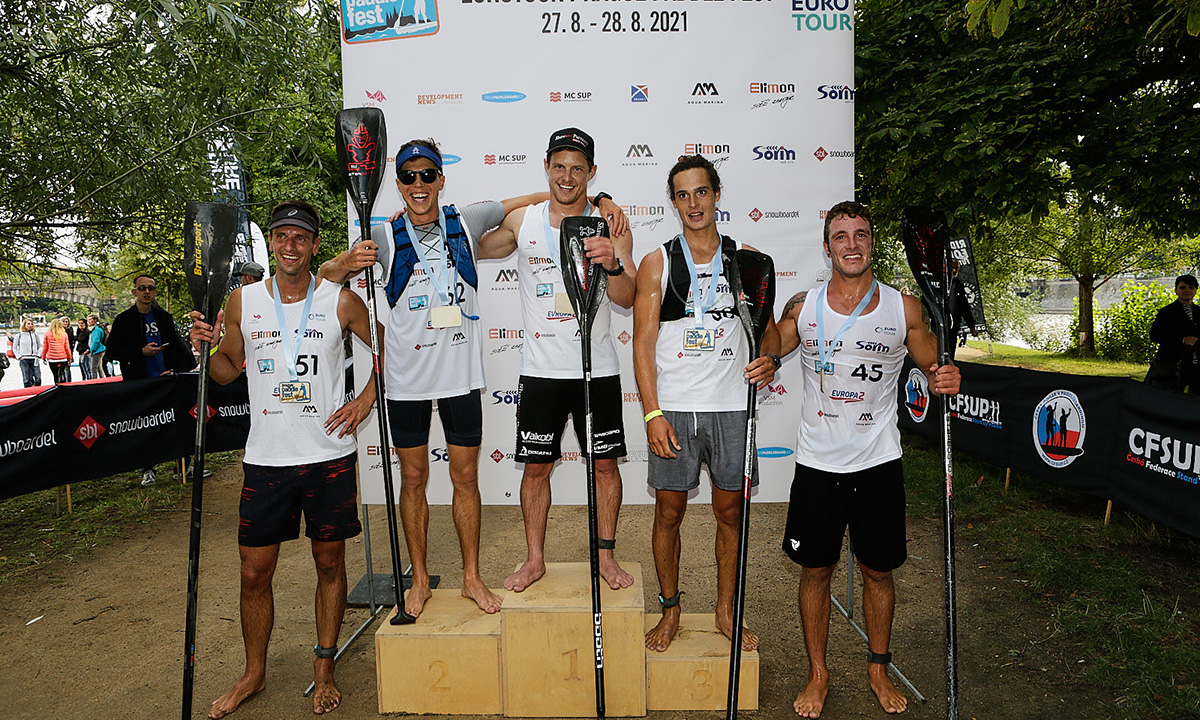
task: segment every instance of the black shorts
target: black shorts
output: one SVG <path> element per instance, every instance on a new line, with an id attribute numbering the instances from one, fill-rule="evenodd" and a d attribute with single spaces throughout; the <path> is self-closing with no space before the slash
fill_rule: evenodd
<path id="1" fill-rule="evenodd" d="M 516 461 L 526 463 L 553 463 L 561 458 L 561 440 L 569 414 L 584 456 L 587 456 L 584 403 L 584 381 L 580 379 L 549 379 L 521 375 L 519 380 L 517 416 Z M 619 375 L 591 379 L 591 403 L 596 459 L 614 459 L 627 455 L 623 429 L 621 388 Z"/>
<path id="2" fill-rule="evenodd" d="M 265 547 L 298 538 L 301 509 L 306 521 L 306 537 L 319 541 L 337 541 L 356 536 L 362 531 L 357 507 L 356 452 L 340 458 L 324 462 L 282 467 L 243 464 L 245 479 L 240 502 L 238 544 L 248 547 Z"/>
<path id="3" fill-rule="evenodd" d="M 840 558 L 842 539 L 848 524 L 854 555 L 868 568 L 881 572 L 893 570 L 903 564 L 907 557 L 906 538 L 905 496 L 901 459 L 896 459 L 877 466 L 851 473 L 835 473 L 818 470 L 797 463 L 790 496 L 783 550 L 793 561 L 806 567 L 827 567 L 835 565 Z"/>
<path id="4" fill-rule="evenodd" d="M 482 436 L 482 412 L 480 391 L 476 389 L 464 395 L 438 399 L 438 411 L 447 444 L 465 447 L 480 447 Z M 401 401 L 387 400 L 388 417 L 393 445 L 398 448 L 414 448 L 428 445 L 433 400 Z"/>

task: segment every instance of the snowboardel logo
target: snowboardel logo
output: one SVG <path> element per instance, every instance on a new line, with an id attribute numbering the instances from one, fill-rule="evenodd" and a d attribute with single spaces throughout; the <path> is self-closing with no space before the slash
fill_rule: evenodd
<path id="1" fill-rule="evenodd" d="M 433 35 L 440 29 L 438 8 L 436 0 L 341 0 L 343 38 L 350 44 L 363 43 Z"/>
<path id="2" fill-rule="evenodd" d="M 1036 451 L 1047 465 L 1057 468 L 1066 467 L 1082 454 L 1086 431 L 1086 416 L 1078 397 L 1072 392 L 1059 389 L 1049 394 L 1034 408 L 1032 434 Z"/>
<path id="3" fill-rule="evenodd" d="M 361 122 L 354 131 L 350 142 L 347 146 L 347 152 L 351 159 L 348 164 L 347 169 L 349 173 L 367 175 L 373 173 L 377 167 L 376 144 L 366 127 Z"/>
<path id="4" fill-rule="evenodd" d="M 100 436 L 105 432 L 105 428 L 99 423 L 88 415 L 75 432 L 74 435 L 88 450 Z"/>
<path id="5" fill-rule="evenodd" d="M 904 404 L 912 420 L 919 423 L 925 419 L 928 408 L 929 395 L 926 375 L 920 370 L 914 367 L 909 373 L 904 389 L 905 395 Z"/>

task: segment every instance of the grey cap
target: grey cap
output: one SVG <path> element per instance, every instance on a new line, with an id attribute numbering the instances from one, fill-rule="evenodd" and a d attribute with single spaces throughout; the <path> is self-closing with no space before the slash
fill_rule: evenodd
<path id="1" fill-rule="evenodd" d="M 261 264 L 254 262 L 245 262 L 242 263 L 238 272 L 238 275 L 249 275 L 261 279 L 265 276 L 265 269 Z"/>

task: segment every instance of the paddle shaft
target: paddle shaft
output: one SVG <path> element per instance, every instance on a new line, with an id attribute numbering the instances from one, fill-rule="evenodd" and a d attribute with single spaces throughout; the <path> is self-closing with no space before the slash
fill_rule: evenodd
<path id="1" fill-rule="evenodd" d="M 947 397 L 940 397 L 941 415 L 940 435 L 945 484 L 944 499 L 945 620 L 946 630 L 946 662 L 947 720 L 959 720 L 958 693 L 955 566 L 954 555 L 955 543 L 952 452 L 950 417 Z M 953 339 L 949 337 L 950 326 L 949 299 L 952 278 L 950 265 L 949 246 L 943 248 L 943 296 L 940 300 L 943 320 L 939 327 L 937 337 L 939 367 L 951 363 L 950 350 Z"/>
<path id="2" fill-rule="evenodd" d="M 593 619 L 593 638 L 595 669 L 596 718 L 605 718 L 604 666 L 600 585 L 597 504 L 593 418 L 591 402 L 592 359 L 590 317 L 580 317 L 584 385 L 585 441 L 587 446 L 586 467 L 586 481 L 588 501 L 589 554 Z"/>
<path id="3" fill-rule="evenodd" d="M 740 673 L 741 643 L 743 631 L 745 588 L 748 557 L 750 503 L 756 428 L 757 386 L 751 381 L 747 395 L 747 420 L 743 467 L 744 472 L 735 587 L 727 704 L 727 719 L 734 720 L 737 716 Z"/>
<path id="4" fill-rule="evenodd" d="M 201 344 L 200 353 L 196 410 L 197 416 L 194 457 L 192 465 L 193 485 L 190 525 L 187 600 L 185 638 L 185 661 L 182 696 L 182 720 L 190 720 L 192 714 L 198 598 L 198 571 L 200 552 L 205 446 L 209 381 L 208 373 L 211 343 L 205 340 Z M 201 307 L 208 309 L 208 298 L 205 297 Z"/>

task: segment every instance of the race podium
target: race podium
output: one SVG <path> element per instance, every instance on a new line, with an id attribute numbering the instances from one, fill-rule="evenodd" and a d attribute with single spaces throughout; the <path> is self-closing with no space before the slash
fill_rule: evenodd
<path id="1" fill-rule="evenodd" d="M 545 576 L 521 593 L 504 592 L 501 613 L 486 615 L 456 589 L 436 589 L 417 622 L 404 627 L 382 623 L 375 636 L 380 713 L 501 714 L 510 717 L 593 717 L 595 713 L 590 572 L 588 563 L 549 563 Z M 729 655 L 729 642 L 716 629 L 711 614 L 685 614 L 675 641 L 665 654 L 645 650 L 643 633 L 658 621 L 659 613 L 645 613 L 642 569 L 636 562 L 622 565 L 634 578 L 634 586 L 614 592 L 602 583 L 606 715 L 613 717 L 645 716 L 647 710 L 719 710 L 725 707 Z M 757 709 L 758 679 L 758 652 L 743 652 L 739 700 L 740 709 Z"/>

